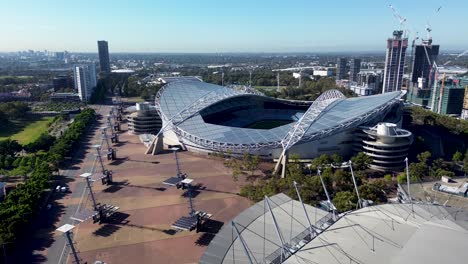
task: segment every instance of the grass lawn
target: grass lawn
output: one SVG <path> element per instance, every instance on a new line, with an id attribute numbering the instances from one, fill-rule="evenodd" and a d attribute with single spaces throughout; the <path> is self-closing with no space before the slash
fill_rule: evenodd
<path id="1" fill-rule="evenodd" d="M 42 118 L 36 118 L 20 120 L 15 120 L 7 124 L 2 124 L 0 127 L 0 141 L 9 138 L 14 140 L 18 140 L 22 144 L 27 144 L 37 139 L 42 133 L 47 131 L 49 122 L 52 122 L 53 117 L 44 117 Z"/>

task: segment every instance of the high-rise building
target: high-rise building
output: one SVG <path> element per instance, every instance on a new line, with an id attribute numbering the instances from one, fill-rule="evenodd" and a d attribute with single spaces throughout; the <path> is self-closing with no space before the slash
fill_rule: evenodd
<path id="1" fill-rule="evenodd" d="M 463 107 L 461 115 L 461 118 L 464 120 L 468 120 L 468 84 L 465 88 L 464 99 L 463 103 Z"/>
<path id="2" fill-rule="evenodd" d="M 61 89 L 68 88 L 72 88 L 74 87 L 73 80 L 71 77 L 72 76 L 64 75 L 60 75 L 53 78 L 53 85 L 54 91 L 57 91 Z"/>
<path id="3" fill-rule="evenodd" d="M 384 76 L 383 89 L 383 93 L 401 90 L 403 79 L 404 68 L 405 62 L 405 55 L 408 44 L 408 39 L 403 36 L 403 30 L 397 30 L 393 32 L 393 38 L 389 38 L 387 41 L 387 49 L 386 54 Z"/>
<path id="4" fill-rule="evenodd" d="M 74 75 L 75 87 L 78 91 L 78 94 L 82 102 L 87 102 L 91 96 L 93 91 L 97 85 L 96 74 L 96 69 L 95 64 L 82 64 L 80 65 L 76 65 L 73 67 Z"/>
<path id="5" fill-rule="evenodd" d="M 336 79 L 337 80 L 341 80 L 345 78 L 346 74 L 346 70 L 347 62 L 346 58 L 338 58 L 337 62 Z"/>
<path id="6" fill-rule="evenodd" d="M 451 78 L 443 78 L 437 81 L 435 88 L 435 92 L 431 94 L 430 100 L 432 101 L 432 96 L 435 96 L 434 105 L 433 111 L 440 114 L 449 115 L 462 115 L 464 104 L 465 94 L 465 90 L 468 85 L 468 77 L 453 77 Z"/>
<path id="7" fill-rule="evenodd" d="M 98 50 L 99 54 L 100 70 L 101 72 L 105 72 L 109 73 L 111 71 L 110 68 L 110 63 L 108 46 L 108 42 L 103 40 L 102 41 L 98 41 Z"/>
<path id="8" fill-rule="evenodd" d="M 423 40 L 423 44 L 415 46 L 414 56 L 412 68 L 411 81 L 413 87 L 417 87 L 419 89 L 432 89 L 434 82 L 435 69 L 433 66 L 434 61 L 436 60 L 439 53 L 439 45 L 432 45 L 432 39 L 427 40 Z"/>
<path id="9" fill-rule="evenodd" d="M 351 60 L 350 69 L 350 73 L 349 80 L 352 82 L 357 82 L 358 78 L 358 74 L 360 71 L 361 64 L 361 60 L 356 58 L 354 58 Z"/>

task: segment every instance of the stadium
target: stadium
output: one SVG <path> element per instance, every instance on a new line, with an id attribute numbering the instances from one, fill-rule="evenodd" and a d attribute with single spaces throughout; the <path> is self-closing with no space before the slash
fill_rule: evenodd
<path id="1" fill-rule="evenodd" d="M 163 137 L 165 145 L 180 145 L 185 149 L 195 152 L 207 154 L 217 152 L 227 153 L 233 155 L 241 155 L 247 152 L 265 159 L 279 159 L 287 153 L 296 153 L 303 159 L 313 158 L 323 154 L 338 153 L 344 157 L 352 155 L 357 131 L 371 127 L 382 121 L 401 124 L 402 103 L 400 99 L 405 93 L 400 91 L 365 97 L 346 98 L 339 90 L 329 90 L 321 94 L 314 102 L 286 100 L 268 97 L 249 87 L 227 87 L 206 83 L 196 79 L 185 78 L 180 80 L 171 80 L 159 90 L 155 98 L 155 104 L 163 123 L 162 129 L 148 149 L 148 153 L 156 153 L 162 144 L 159 139 Z"/>

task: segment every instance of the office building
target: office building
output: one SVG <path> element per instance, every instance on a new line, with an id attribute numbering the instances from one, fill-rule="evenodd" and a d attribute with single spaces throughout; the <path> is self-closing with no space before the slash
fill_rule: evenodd
<path id="1" fill-rule="evenodd" d="M 434 106 L 433 111 L 441 114 L 450 115 L 461 115 L 463 107 L 465 94 L 465 89 L 468 84 L 468 78 L 464 77 L 454 77 L 452 78 L 447 78 L 444 80 L 438 80 L 436 87 L 436 91 L 431 94 L 431 102 L 433 94 L 435 94 Z"/>
<path id="2" fill-rule="evenodd" d="M 61 89 L 73 89 L 74 87 L 73 80 L 71 76 L 65 75 L 60 75 L 53 78 L 53 85 L 54 91 L 57 91 Z"/>
<path id="3" fill-rule="evenodd" d="M 384 93 L 396 91 L 400 91 L 403 81 L 403 77 L 405 62 L 405 55 L 408 44 L 408 39 L 403 36 L 403 31 L 399 30 L 393 31 L 393 37 L 387 40 L 387 47 L 385 63 L 384 76 L 383 88 L 382 93 Z"/>
<path id="4" fill-rule="evenodd" d="M 100 61 L 100 71 L 103 72 L 109 73 L 111 71 L 110 67 L 110 63 L 108 45 L 108 43 L 109 42 L 101 40 L 103 41 L 98 41 L 99 63 Z"/>
<path id="5" fill-rule="evenodd" d="M 467 87 L 466 85 L 465 90 L 463 105 L 463 110 L 462 108 L 461 118 L 465 120 L 468 120 L 468 85 Z"/>
<path id="6" fill-rule="evenodd" d="M 417 87 L 417 89 L 430 89 L 433 87 L 435 71 L 433 64 L 436 60 L 439 53 L 439 45 L 432 45 L 432 39 L 422 41 L 424 42 L 420 45 L 416 45 L 414 55 L 411 78 L 412 87 Z"/>
<path id="7" fill-rule="evenodd" d="M 82 64 L 80 65 L 76 65 L 73 67 L 74 73 L 75 88 L 78 90 L 78 94 L 82 102 L 87 102 L 91 96 L 93 91 L 97 85 L 96 74 L 96 68 L 94 64 Z"/>
<path id="8" fill-rule="evenodd" d="M 350 69 L 350 73 L 349 80 L 352 82 L 357 82 L 358 74 L 360 71 L 361 64 L 361 60 L 356 58 L 354 58 L 351 60 Z"/>
<path id="9" fill-rule="evenodd" d="M 338 58 L 337 62 L 336 75 L 336 80 L 346 79 L 345 78 L 346 76 L 347 62 L 346 58 Z"/>

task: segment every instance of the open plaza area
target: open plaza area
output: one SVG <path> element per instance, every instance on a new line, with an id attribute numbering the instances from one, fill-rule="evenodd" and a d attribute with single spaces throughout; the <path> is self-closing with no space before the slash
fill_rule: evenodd
<path id="1" fill-rule="evenodd" d="M 145 147 L 140 142 L 137 136 L 126 133 L 126 124 L 122 124 L 122 131 L 119 135 L 119 141 L 116 145 L 117 159 L 111 162 L 105 162 L 105 166 L 113 172 L 113 184 L 101 186 L 101 182 L 94 182 L 93 187 L 97 202 L 115 205 L 120 208 L 106 224 L 94 223 L 90 220 L 77 224 L 73 234 L 81 258 L 89 263 L 99 260 L 109 263 L 196 263 L 204 251 L 206 246 L 225 222 L 229 220 L 251 205 L 248 200 L 237 195 L 239 187 L 232 179 L 230 171 L 220 161 L 196 156 L 187 152 L 178 153 L 181 170 L 199 186 L 199 190 L 193 190 L 195 210 L 202 210 L 213 215 L 206 223 L 203 232 L 176 231 L 170 226 L 179 218 L 189 214 L 189 204 L 183 190 L 162 184 L 163 180 L 176 175 L 176 165 L 174 155 L 171 151 L 155 156 L 144 154 Z M 67 205 L 80 203 L 88 209 L 91 205 L 91 201 L 86 194 L 83 199 L 78 196 L 64 199 L 63 203 Z M 72 192 L 83 180 L 78 177 L 71 185 Z M 82 168 L 89 168 L 92 162 L 90 159 Z M 78 176 L 87 170 L 77 172 Z"/>

